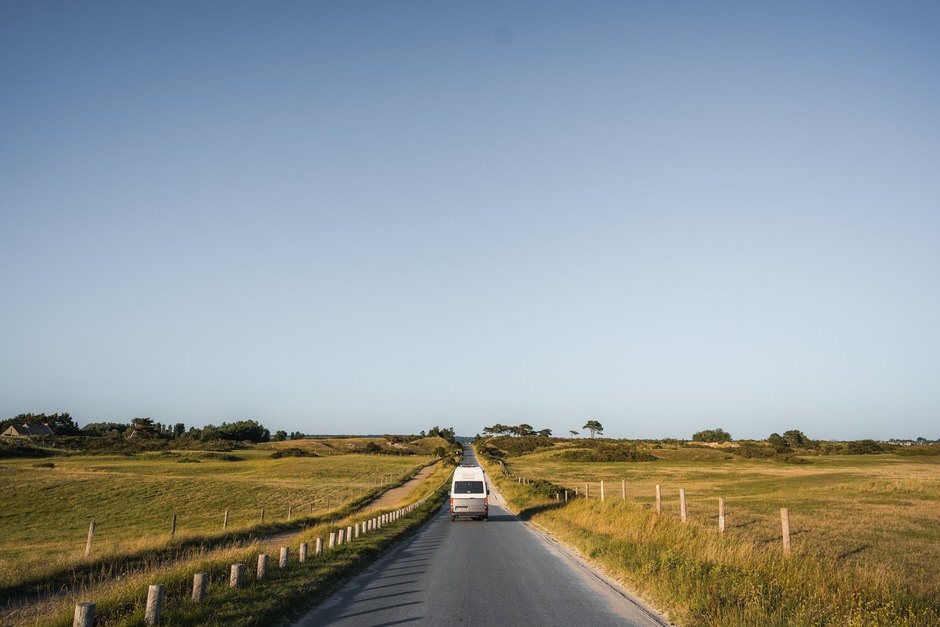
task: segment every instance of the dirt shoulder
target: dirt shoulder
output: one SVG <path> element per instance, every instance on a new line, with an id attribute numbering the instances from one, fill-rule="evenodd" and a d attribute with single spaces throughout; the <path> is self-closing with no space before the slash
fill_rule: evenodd
<path id="1" fill-rule="evenodd" d="M 384 493 L 374 500 L 366 504 L 364 508 L 374 508 L 379 509 L 392 507 L 404 499 L 422 484 L 437 468 L 437 464 L 432 464 L 421 469 L 414 477 L 403 484 Z"/>

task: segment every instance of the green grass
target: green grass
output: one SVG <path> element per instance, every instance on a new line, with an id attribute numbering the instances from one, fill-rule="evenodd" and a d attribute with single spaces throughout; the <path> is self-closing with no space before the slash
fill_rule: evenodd
<path id="1" fill-rule="evenodd" d="M 498 479 L 513 504 L 522 513 L 588 554 L 684 624 L 803 624 L 940 625 L 940 507 L 940 458 L 890 455 L 815 457 L 800 465 L 730 456 L 718 450 L 673 448 L 652 450 L 661 461 L 633 463 L 574 463 L 561 460 L 556 449 L 506 459 L 510 472 L 582 493 L 589 482 L 592 498 L 558 506 L 549 490 Z M 790 559 L 782 556 L 780 516 L 781 507 L 789 508 L 793 550 Z M 717 533 L 717 497 L 726 498 L 726 534 Z M 678 489 L 686 489 L 689 523 L 679 522 Z M 664 512 L 658 516 L 653 511 L 656 484 L 662 485 Z M 600 503 L 600 481 L 605 481 L 606 500 Z M 627 500 L 621 498 L 621 479 L 626 481 Z"/>

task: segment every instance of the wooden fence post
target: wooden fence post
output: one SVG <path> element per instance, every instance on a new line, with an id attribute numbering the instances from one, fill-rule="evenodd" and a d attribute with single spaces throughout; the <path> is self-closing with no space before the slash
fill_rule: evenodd
<path id="1" fill-rule="evenodd" d="M 155 625 L 159 624 L 164 588 L 163 584 L 149 585 L 145 614 L 145 625 Z"/>
<path id="2" fill-rule="evenodd" d="M 341 528 L 337 533 L 337 545 L 343 545 L 345 540 L 345 530 Z"/>
<path id="3" fill-rule="evenodd" d="M 783 551 L 784 555 L 789 555 L 791 551 L 789 515 L 788 508 L 781 508 L 780 512 L 781 514 L 783 545 Z"/>
<path id="4" fill-rule="evenodd" d="M 315 556 L 320 556 L 323 551 L 323 538 L 317 537 L 315 545 Z"/>
<path id="5" fill-rule="evenodd" d="M 590 498 L 589 485 L 589 483 L 585 483 L 585 498 L 588 499 Z"/>
<path id="6" fill-rule="evenodd" d="M 95 603 L 80 603 L 76 605 L 73 620 L 73 627 L 93 627 L 94 621 Z"/>
<path id="7" fill-rule="evenodd" d="M 352 541 L 353 531 L 353 527 L 351 526 L 347 526 L 346 531 L 346 542 L 348 543 Z"/>
<path id="8" fill-rule="evenodd" d="M 725 529 L 725 499 L 722 497 L 718 497 L 718 527 L 720 533 L 724 533 Z"/>
<path id="9" fill-rule="evenodd" d="M 223 522 L 223 529 L 226 529 L 227 527 L 228 522 L 229 518 L 229 510 L 225 510 Z"/>
<path id="10" fill-rule="evenodd" d="M 623 479 L 621 483 L 622 483 L 622 500 L 626 500 L 626 494 L 625 479 Z"/>
<path id="11" fill-rule="evenodd" d="M 683 523 L 687 522 L 686 497 L 684 489 L 680 489 L 680 518 Z"/>
<path id="12" fill-rule="evenodd" d="M 298 554 L 298 562 L 302 563 L 306 562 L 307 554 L 308 550 L 308 546 L 306 542 L 300 543 Z"/>
<path id="13" fill-rule="evenodd" d="M 289 508 L 288 513 L 287 520 L 290 521 L 292 517 L 292 505 L 290 505 Z"/>
<path id="14" fill-rule="evenodd" d="M 605 490 L 604 481 L 600 481 L 600 497 L 601 501 L 605 501 Z"/>
<path id="15" fill-rule="evenodd" d="M 232 564 L 230 570 L 230 588 L 236 588 L 240 587 L 242 575 L 244 564 Z"/>
<path id="16" fill-rule="evenodd" d="M 96 523 L 93 521 L 89 523 L 89 527 L 86 544 L 85 553 L 86 557 L 90 555 Z"/>
<path id="17" fill-rule="evenodd" d="M 331 549 L 335 547 L 336 543 L 336 534 L 335 532 L 331 532 L 329 536 L 329 540 L 328 547 L 329 548 Z"/>
<path id="18" fill-rule="evenodd" d="M 175 536 L 176 527 L 177 519 L 177 514 L 173 514 L 170 534 L 171 536 Z"/>
<path id="19" fill-rule="evenodd" d="M 192 598 L 193 602 L 198 603 L 202 602 L 205 598 L 208 577 L 208 573 L 202 572 L 198 573 L 195 573 L 193 583 Z"/>
<path id="20" fill-rule="evenodd" d="M 566 488 L 564 491 L 564 502 L 567 503 L 568 503 L 568 491 Z"/>
<path id="21" fill-rule="evenodd" d="M 661 497 L 661 485 L 657 484 L 655 489 L 656 497 L 655 510 L 657 514 L 661 514 L 662 510 Z"/>
<path id="22" fill-rule="evenodd" d="M 279 568 L 283 570 L 288 568 L 289 560 L 289 547 L 280 547 Z"/>
<path id="23" fill-rule="evenodd" d="M 269 558 L 267 554 L 259 554 L 257 563 L 256 578 L 259 581 L 263 580 L 266 576 L 268 562 Z"/>
<path id="24" fill-rule="evenodd" d="M 361 523 L 357 522 L 354 527 L 355 531 L 354 530 L 355 537 L 357 540 L 360 536 L 360 524 Z"/>
<path id="25" fill-rule="evenodd" d="M 260 522 L 262 523 L 264 522 L 265 514 L 265 508 L 262 508 L 261 511 Z"/>

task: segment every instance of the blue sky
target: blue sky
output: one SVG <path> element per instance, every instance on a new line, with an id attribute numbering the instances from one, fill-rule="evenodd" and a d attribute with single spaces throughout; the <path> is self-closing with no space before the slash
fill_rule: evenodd
<path id="1" fill-rule="evenodd" d="M 12 1 L 0 4 L 0 413 L 69 411 L 81 423 L 143 416 L 187 426 L 255 418 L 270 428 L 311 433 L 415 432 L 437 424 L 471 435 L 496 422 L 547 427 L 562 435 L 596 418 L 612 437 L 687 437 L 701 429 L 722 427 L 737 437 L 760 437 L 794 428 L 820 439 L 940 437 L 940 9 L 936 2 L 497 3 L 477 2 L 86 2 Z"/>

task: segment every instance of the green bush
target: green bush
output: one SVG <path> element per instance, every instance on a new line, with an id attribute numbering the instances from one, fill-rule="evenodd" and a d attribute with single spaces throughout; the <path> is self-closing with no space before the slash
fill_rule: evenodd
<path id="1" fill-rule="evenodd" d="M 271 458 L 276 459 L 287 457 L 318 457 L 318 455 L 314 452 L 294 447 L 289 448 L 279 449 L 270 455 Z"/>
<path id="2" fill-rule="evenodd" d="M 633 462 L 656 461 L 659 457 L 644 451 L 637 451 L 633 446 L 622 444 L 604 444 L 588 449 L 573 449 L 561 452 L 559 457 L 565 461 L 582 462 Z"/>

